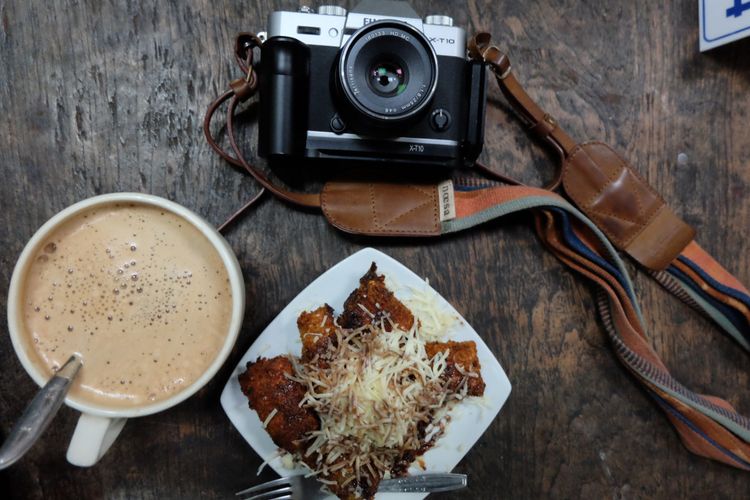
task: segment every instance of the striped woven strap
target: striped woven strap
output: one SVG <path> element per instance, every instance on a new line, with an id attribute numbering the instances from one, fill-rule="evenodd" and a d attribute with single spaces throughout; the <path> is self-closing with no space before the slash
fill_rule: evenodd
<path id="1" fill-rule="evenodd" d="M 465 184 L 457 180 L 454 185 L 456 217 L 442 223 L 442 234 L 460 231 L 513 212 L 530 209 L 534 214 L 537 233 L 544 244 L 559 260 L 596 284 L 598 289 L 596 300 L 599 314 L 618 358 L 663 411 L 674 426 L 686 447 L 693 453 L 720 461 L 741 469 L 750 470 L 750 419 L 740 414 L 724 399 L 695 393 L 674 379 L 649 342 L 631 280 L 617 252 L 602 232 L 577 209 L 561 197 L 547 190 L 522 186 L 510 186 L 488 182 Z M 750 346 L 750 295 L 744 286 L 693 242 L 665 271 L 652 274 L 665 288 L 712 319 L 744 347 Z"/>

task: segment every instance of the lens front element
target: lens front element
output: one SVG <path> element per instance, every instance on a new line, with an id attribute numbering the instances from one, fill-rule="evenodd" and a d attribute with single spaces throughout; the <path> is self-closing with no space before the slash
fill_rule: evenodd
<path id="1" fill-rule="evenodd" d="M 370 72 L 370 87 L 375 93 L 385 97 L 390 97 L 398 95 L 402 93 L 406 90 L 406 73 L 400 64 L 391 62 L 384 62 L 375 65 Z"/>
<path id="2" fill-rule="evenodd" d="M 437 57 L 430 43 L 422 33 L 412 26 L 398 21 L 379 21 L 367 25 L 353 34 L 342 50 L 339 62 L 338 73 L 339 87 L 348 102 L 356 112 L 376 122 L 391 123 L 412 117 L 427 106 L 435 91 L 438 76 Z"/>

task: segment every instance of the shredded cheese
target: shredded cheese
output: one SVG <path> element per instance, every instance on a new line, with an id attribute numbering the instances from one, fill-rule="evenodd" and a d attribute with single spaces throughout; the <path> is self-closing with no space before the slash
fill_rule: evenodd
<path id="1" fill-rule="evenodd" d="M 265 429 L 270 422 L 277 413 L 278 412 L 277 408 L 273 408 L 264 421 L 263 421 L 262 425 L 264 429 Z"/>
<path id="2" fill-rule="evenodd" d="M 432 341 L 443 339 L 450 330 L 461 321 L 456 315 L 449 313 L 443 305 L 438 304 L 437 294 L 433 290 L 429 288 L 429 281 L 425 279 L 425 285 L 421 287 L 408 287 L 411 293 L 408 297 L 403 299 L 403 301 L 420 323 L 420 334 L 426 339 Z"/>
<path id="3" fill-rule="evenodd" d="M 416 452 L 423 449 L 444 432 L 449 406 L 466 395 L 466 378 L 458 391 L 449 391 L 443 374 L 447 366 L 448 351 L 441 351 L 428 359 L 425 344 L 433 337 L 424 333 L 424 323 L 420 316 L 410 331 L 402 331 L 385 317 L 377 324 L 351 330 L 336 328 L 335 339 L 321 355 L 320 362 L 301 364 L 297 358 L 290 357 L 295 373 L 287 377 L 306 385 L 307 391 L 300 404 L 316 411 L 321 421 L 320 429 L 308 434 L 309 444 L 304 453 L 305 461 L 312 470 L 311 475 L 321 478 L 331 477 L 333 473 L 340 474 L 338 484 L 343 487 L 364 475 L 376 477 L 389 473 L 406 451 Z M 434 314 L 439 320 L 430 322 L 442 331 L 445 320 Z M 361 309 L 373 316 L 363 305 L 358 304 Z"/>
<path id="4" fill-rule="evenodd" d="M 256 472 L 256 475 L 260 475 L 263 469 L 272 461 L 277 458 L 282 454 L 282 450 L 277 450 L 276 452 L 269 456 L 266 460 L 261 463 Z"/>

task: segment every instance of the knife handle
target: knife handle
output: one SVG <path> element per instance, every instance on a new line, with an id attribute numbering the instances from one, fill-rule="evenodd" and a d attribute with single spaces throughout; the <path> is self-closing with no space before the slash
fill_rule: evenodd
<path id="1" fill-rule="evenodd" d="M 439 492 L 450 491 L 467 487 L 467 476 L 464 474 L 446 473 L 432 473 L 388 479 L 381 481 L 377 492 Z"/>

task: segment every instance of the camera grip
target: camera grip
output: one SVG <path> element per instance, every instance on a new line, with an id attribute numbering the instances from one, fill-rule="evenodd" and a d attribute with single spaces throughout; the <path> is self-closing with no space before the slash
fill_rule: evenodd
<path id="1" fill-rule="evenodd" d="M 263 44 L 261 50 L 261 67 L 259 80 L 260 104 L 259 131 L 259 155 L 266 158 L 279 156 L 300 155 L 304 152 L 306 142 L 309 93 L 310 63 L 310 48 L 298 40 L 287 37 L 272 37 Z"/>

